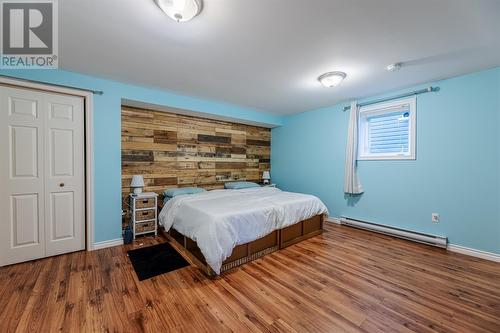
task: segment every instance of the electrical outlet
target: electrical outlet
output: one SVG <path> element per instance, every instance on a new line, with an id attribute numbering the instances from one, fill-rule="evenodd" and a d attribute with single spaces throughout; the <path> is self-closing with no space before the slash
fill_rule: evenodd
<path id="1" fill-rule="evenodd" d="M 440 221 L 440 215 L 437 213 L 432 213 L 432 222 L 437 223 Z"/>

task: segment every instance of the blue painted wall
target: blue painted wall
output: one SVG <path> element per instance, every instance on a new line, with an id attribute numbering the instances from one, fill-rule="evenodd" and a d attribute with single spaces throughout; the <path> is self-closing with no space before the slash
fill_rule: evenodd
<path id="1" fill-rule="evenodd" d="M 417 97 L 417 159 L 413 161 L 359 161 L 358 170 L 365 192 L 358 200 L 350 201 L 345 198 L 343 192 L 344 161 L 349 113 L 340 111 L 345 104 L 302 113 L 285 118 L 283 126 L 272 130 L 272 178 L 282 189 L 316 194 L 326 203 L 332 216 L 347 216 L 427 233 L 448 236 L 450 243 L 500 254 L 500 67 L 485 71 L 432 83 L 441 87 L 441 92 L 424 94 Z M 431 215 L 434 211 L 441 214 L 441 223 L 431 223 Z M 419 86 L 409 89 L 391 93 L 391 95 L 424 87 Z"/>
<path id="2" fill-rule="evenodd" d="M 275 125 L 282 125 L 282 118 L 254 110 L 218 102 L 203 100 L 162 91 L 92 77 L 71 72 L 56 70 L 3 70 L 0 74 L 64 85 L 71 85 L 76 87 L 103 90 L 104 95 L 94 95 L 94 131 L 95 209 L 94 215 L 95 223 L 95 242 L 121 238 L 121 98 L 191 110 L 243 120 Z"/>

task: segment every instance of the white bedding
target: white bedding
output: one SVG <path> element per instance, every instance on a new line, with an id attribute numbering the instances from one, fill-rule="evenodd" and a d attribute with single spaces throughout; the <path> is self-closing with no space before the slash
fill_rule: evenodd
<path id="1" fill-rule="evenodd" d="M 223 261 L 230 256 L 235 246 L 256 240 L 276 230 L 296 223 L 319 214 L 328 213 L 326 206 L 316 196 L 282 191 L 276 188 L 268 187 L 261 187 L 237 190 L 216 190 L 188 195 L 180 195 L 169 200 L 160 212 L 159 221 L 167 231 L 172 227 L 182 234 L 196 241 L 209 266 L 219 275 Z"/>

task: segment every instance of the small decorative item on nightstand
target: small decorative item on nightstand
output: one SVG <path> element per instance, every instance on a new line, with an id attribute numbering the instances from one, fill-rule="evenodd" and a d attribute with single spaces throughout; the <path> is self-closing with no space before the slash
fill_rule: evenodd
<path id="1" fill-rule="evenodd" d="M 262 176 L 263 182 L 264 185 L 268 185 L 270 182 L 270 172 L 268 171 L 264 171 Z"/>
<path id="2" fill-rule="evenodd" d="M 130 194 L 130 204 L 132 215 L 131 220 L 134 240 L 139 235 L 151 233 L 157 234 L 157 200 L 158 194 L 149 191 L 148 193 Z"/>

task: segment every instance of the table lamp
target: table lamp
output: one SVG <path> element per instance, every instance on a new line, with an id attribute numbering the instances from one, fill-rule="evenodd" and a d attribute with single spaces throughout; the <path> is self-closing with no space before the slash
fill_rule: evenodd
<path id="1" fill-rule="evenodd" d="M 266 185 L 270 183 L 270 172 L 268 171 L 264 171 L 262 176 L 263 182 L 263 184 L 267 184 Z"/>
<path id="2" fill-rule="evenodd" d="M 141 175 L 133 175 L 132 179 L 131 184 L 130 186 L 133 188 L 133 192 L 134 194 L 138 194 L 142 193 L 142 187 L 144 187 L 145 186 L 143 176 Z"/>

